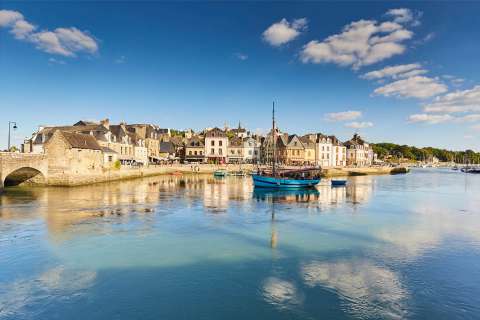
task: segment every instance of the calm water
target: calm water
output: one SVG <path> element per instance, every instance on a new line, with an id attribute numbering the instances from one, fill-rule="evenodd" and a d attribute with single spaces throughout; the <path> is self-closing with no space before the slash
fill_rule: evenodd
<path id="1" fill-rule="evenodd" d="M 347 187 L 320 186 L 316 192 L 255 192 L 248 178 L 177 177 L 169 176 L 76 188 L 10 189 L 0 197 L 0 319 L 355 319 L 480 319 L 480 177 L 446 170 L 425 170 L 405 175 L 352 178 Z"/>

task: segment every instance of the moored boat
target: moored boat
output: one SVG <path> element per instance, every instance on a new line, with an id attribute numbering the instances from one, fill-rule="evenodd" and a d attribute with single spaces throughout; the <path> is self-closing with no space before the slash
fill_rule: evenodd
<path id="1" fill-rule="evenodd" d="M 319 175 L 320 168 L 306 168 L 295 170 L 277 170 L 276 165 L 277 165 L 276 150 L 276 142 L 275 113 L 274 103 L 273 102 L 272 113 L 272 133 L 273 155 L 271 172 L 262 171 L 252 175 L 254 187 L 278 189 L 302 189 L 315 187 L 320 181 L 320 173 Z"/>
<path id="2" fill-rule="evenodd" d="M 228 172 L 225 170 L 223 169 L 218 170 L 214 171 L 213 175 L 217 177 L 224 177 L 228 175 Z"/>
<path id="3" fill-rule="evenodd" d="M 347 184 L 347 180 L 331 180 L 331 185 L 334 186 L 345 186 Z"/>

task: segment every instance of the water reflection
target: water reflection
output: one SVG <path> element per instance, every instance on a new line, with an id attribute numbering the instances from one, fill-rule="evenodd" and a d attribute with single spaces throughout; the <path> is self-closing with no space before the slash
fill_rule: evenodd
<path id="1" fill-rule="evenodd" d="M 205 213 L 225 214 L 233 206 L 251 207 L 250 199 L 270 203 L 274 201 L 279 204 L 300 203 L 306 207 L 322 209 L 341 205 L 346 202 L 357 204 L 367 202 L 373 185 L 367 178 L 355 183 L 351 183 L 345 188 L 332 188 L 327 185 L 320 186 L 316 189 L 306 190 L 276 191 L 265 189 L 254 189 L 250 179 L 234 177 L 218 179 L 211 176 L 199 175 L 187 175 L 185 176 L 163 176 L 134 180 L 68 188 L 12 188 L 0 196 L 0 220 L 17 219 L 29 219 L 40 217 L 45 220 L 50 234 L 58 240 L 69 237 L 70 232 L 85 233 L 92 229 L 96 232 L 111 232 L 107 230 L 101 230 L 98 225 L 88 224 L 93 219 L 107 223 L 127 223 L 140 220 L 147 225 L 153 223 L 151 216 L 171 214 L 180 203 L 190 208 L 201 204 Z"/>
<path id="2" fill-rule="evenodd" d="M 36 277 L 26 279 L 22 279 L 0 286 L 0 318 L 5 317 L 10 317 L 17 318 L 19 313 L 23 315 L 22 309 L 29 308 L 34 308 L 39 304 L 43 304 L 45 299 L 52 299 L 68 301 L 74 297 L 78 298 L 87 289 L 94 284 L 96 277 L 96 273 L 91 271 L 68 270 L 63 266 L 57 266 L 47 270 Z M 41 317 L 38 312 L 37 317 Z"/>
<path id="3" fill-rule="evenodd" d="M 62 309 L 56 309 L 55 304 L 88 293 L 98 298 L 122 297 L 139 275 L 144 275 L 142 286 L 134 286 L 140 298 L 151 296 L 153 291 L 162 293 L 149 307 L 157 312 L 157 301 L 172 301 L 194 306 L 202 299 L 211 301 L 201 307 L 205 313 L 214 301 L 220 306 L 203 318 L 222 319 L 240 310 L 243 317 L 275 319 L 294 315 L 299 318 L 377 318 L 425 318 L 438 309 L 444 311 L 437 318 L 454 318 L 455 313 L 442 307 L 463 305 L 469 316 L 480 310 L 480 292 L 478 264 L 480 253 L 480 218 L 478 214 L 480 182 L 470 184 L 467 191 L 458 175 L 415 174 L 404 176 L 352 177 L 346 187 L 332 188 L 327 181 L 313 190 L 272 191 L 253 188 L 250 178 L 229 177 L 222 179 L 201 175 L 165 176 L 71 188 L 10 189 L 0 196 L 0 295 L 0 316 L 14 319 L 33 305 L 32 317 L 40 319 L 46 304 L 62 318 Z M 97 301 L 81 302 L 76 300 L 67 307 L 77 312 L 88 305 L 99 310 L 103 307 Z M 175 318 L 177 310 L 165 303 L 162 314 L 153 312 L 154 318 Z M 465 294 L 439 296 L 441 288 L 448 293 L 460 285 Z M 130 278 L 117 277 L 117 272 L 129 274 Z M 207 300 L 204 292 L 214 293 Z M 106 312 L 103 318 L 116 317 Z M 443 254 L 454 259 L 437 258 Z M 177 292 L 177 297 L 170 297 L 171 292 Z"/>
<path id="4" fill-rule="evenodd" d="M 359 318 L 380 318 L 384 319 L 401 318 L 405 318 L 405 304 L 408 297 L 407 291 L 403 287 L 398 276 L 392 271 L 374 264 L 368 260 L 356 259 L 349 260 L 325 261 L 314 261 L 307 263 L 301 268 L 301 273 L 306 285 L 310 287 L 315 287 L 319 286 L 331 290 L 340 295 L 344 305 L 347 309 L 346 311 Z"/>

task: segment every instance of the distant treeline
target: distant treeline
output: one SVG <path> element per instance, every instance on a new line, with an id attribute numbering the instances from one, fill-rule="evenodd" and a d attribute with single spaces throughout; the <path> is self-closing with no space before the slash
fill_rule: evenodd
<path id="1" fill-rule="evenodd" d="M 429 147 L 421 148 L 405 145 L 399 145 L 392 143 L 379 143 L 375 144 L 372 144 L 374 152 L 377 153 L 379 159 L 386 159 L 391 157 L 396 158 L 404 158 L 416 161 L 431 161 L 435 157 L 442 161 L 454 161 L 458 163 L 480 163 L 480 153 L 477 153 L 472 150 L 460 151 L 453 151 Z"/>

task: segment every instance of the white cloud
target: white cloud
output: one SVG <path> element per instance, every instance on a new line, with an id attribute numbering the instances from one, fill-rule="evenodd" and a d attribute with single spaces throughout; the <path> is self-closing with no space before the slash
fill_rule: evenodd
<path id="1" fill-rule="evenodd" d="M 371 122 L 359 122 L 353 121 L 355 122 L 351 122 L 344 125 L 349 128 L 360 129 L 366 128 L 373 127 L 373 123 Z"/>
<path id="2" fill-rule="evenodd" d="M 248 59 L 248 55 L 243 53 L 238 52 L 240 53 L 235 53 L 235 57 L 240 60 L 244 61 Z"/>
<path id="3" fill-rule="evenodd" d="M 417 63 L 413 64 L 409 64 L 392 66 L 388 66 L 382 69 L 369 72 L 361 76 L 361 78 L 370 80 L 374 79 L 389 78 L 397 79 L 398 78 L 406 78 L 414 75 L 418 75 L 422 73 L 426 73 L 428 71 L 421 69 L 421 65 Z"/>
<path id="4" fill-rule="evenodd" d="M 405 28 L 399 23 L 388 21 L 380 23 L 374 20 L 360 20 L 352 23 L 345 26 L 340 34 L 336 34 L 328 37 L 322 41 L 313 40 L 306 44 L 302 49 L 300 58 L 303 63 L 333 63 L 342 66 L 351 66 L 355 69 L 381 61 L 404 52 L 406 47 L 401 43 L 413 37 L 413 33 Z"/>
<path id="5" fill-rule="evenodd" d="M 44 30 L 37 32 L 33 32 L 38 28 L 25 20 L 22 14 L 16 11 L 0 10 L 0 27 L 10 28 L 10 32 L 18 39 L 27 41 L 35 44 L 36 48 L 48 53 L 61 55 L 70 57 L 74 57 L 79 52 L 85 52 L 91 54 L 98 52 L 98 45 L 96 40 L 86 32 L 73 27 L 67 28 L 60 27 L 55 29 L 54 31 Z"/>
<path id="6" fill-rule="evenodd" d="M 362 113 L 359 111 L 354 111 L 350 110 L 350 111 L 341 112 L 333 113 L 329 113 L 325 114 L 325 119 L 329 121 L 348 121 L 357 119 L 361 117 Z"/>
<path id="7" fill-rule="evenodd" d="M 36 27 L 28 22 L 24 20 L 17 20 L 14 24 L 10 32 L 18 39 L 24 39 L 31 33 L 36 29 Z"/>
<path id="8" fill-rule="evenodd" d="M 291 23 L 284 18 L 280 21 L 273 24 L 263 32 L 263 39 L 267 42 L 273 46 L 280 46 L 284 44 L 293 40 L 300 35 L 301 32 L 307 28 L 307 19 L 305 18 L 296 19 Z"/>
<path id="9" fill-rule="evenodd" d="M 392 96 L 402 98 L 418 98 L 423 99 L 427 98 L 443 93 L 445 93 L 448 89 L 446 85 L 442 83 L 436 78 L 431 78 L 423 76 L 414 76 L 409 78 L 395 81 L 384 86 L 378 88 L 374 90 L 374 95 L 381 95 L 389 97 Z"/>
<path id="10" fill-rule="evenodd" d="M 449 115 L 442 115 L 422 114 L 414 114 L 409 116 L 408 120 L 412 123 L 416 123 L 421 122 L 431 124 L 436 124 L 445 122 L 453 120 L 453 117 Z"/>
<path id="11" fill-rule="evenodd" d="M 418 26 L 420 24 L 420 20 L 419 20 L 423 14 L 422 12 L 414 12 L 411 10 L 407 8 L 398 8 L 396 9 L 391 9 L 387 11 L 386 15 L 392 17 L 394 22 L 398 23 L 403 24 L 409 23 L 414 26 Z"/>
<path id="12" fill-rule="evenodd" d="M 0 10 L 0 27 L 3 27 L 10 26 L 14 23 L 19 20 L 23 20 L 23 15 L 20 13 L 16 11 L 6 10 Z"/>
<path id="13" fill-rule="evenodd" d="M 452 92 L 442 96 L 436 98 L 432 103 L 424 105 L 423 109 L 426 112 L 453 113 L 468 112 L 480 112 L 480 84 L 471 89 Z"/>
<path id="14" fill-rule="evenodd" d="M 480 114 L 471 114 L 459 117 L 453 116 L 449 114 L 429 114 L 423 113 L 425 114 L 415 114 L 409 116 L 409 122 L 415 123 L 416 122 L 422 122 L 430 124 L 435 124 L 448 122 L 455 123 L 469 123 L 476 122 L 480 121 Z"/>

